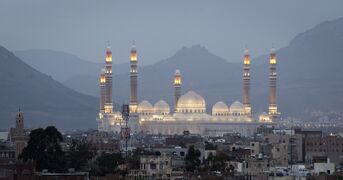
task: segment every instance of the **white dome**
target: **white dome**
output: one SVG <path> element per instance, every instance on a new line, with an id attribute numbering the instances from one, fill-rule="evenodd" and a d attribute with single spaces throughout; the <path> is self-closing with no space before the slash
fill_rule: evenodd
<path id="1" fill-rule="evenodd" d="M 170 110 L 170 106 L 163 100 L 159 100 L 156 104 L 155 102 L 154 109 L 154 114 L 159 115 L 165 115 L 169 114 Z"/>
<path id="2" fill-rule="evenodd" d="M 260 122 L 272 122 L 270 116 L 265 112 L 264 112 L 260 114 L 259 119 Z"/>
<path id="3" fill-rule="evenodd" d="M 138 105 L 137 109 L 138 113 L 142 113 L 145 114 L 149 113 L 153 113 L 153 107 L 151 103 L 146 100 L 144 100 Z"/>
<path id="4" fill-rule="evenodd" d="M 232 103 L 230 107 L 230 114 L 237 114 L 239 115 L 244 114 L 245 110 L 244 112 L 244 106 L 241 102 L 237 101 L 236 101 Z"/>
<path id="5" fill-rule="evenodd" d="M 223 116 L 228 114 L 229 113 L 229 109 L 227 105 L 221 101 L 217 102 L 217 103 L 213 105 L 212 111 L 212 115 L 217 116 Z"/>
<path id="6" fill-rule="evenodd" d="M 193 91 L 188 91 L 188 92 L 180 97 L 177 104 L 178 112 L 189 113 L 204 113 L 206 110 L 206 103 L 203 97 Z"/>

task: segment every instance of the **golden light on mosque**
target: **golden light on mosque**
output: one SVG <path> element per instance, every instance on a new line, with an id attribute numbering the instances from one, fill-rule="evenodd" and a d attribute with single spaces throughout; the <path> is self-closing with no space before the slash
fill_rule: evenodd
<path id="1" fill-rule="evenodd" d="M 106 57 L 106 62 L 112 62 L 112 54 L 107 54 Z"/>
<path id="2" fill-rule="evenodd" d="M 100 79 L 100 83 L 102 84 L 106 83 L 106 80 L 105 75 L 101 74 Z"/>
<path id="3" fill-rule="evenodd" d="M 112 62 L 112 53 L 110 49 L 110 47 L 107 47 L 106 51 L 106 55 L 105 62 Z"/>
<path id="4" fill-rule="evenodd" d="M 270 64 L 276 64 L 276 55 L 275 54 L 271 54 L 270 59 Z"/>
<path id="5" fill-rule="evenodd" d="M 245 64 L 243 65 L 250 65 L 250 59 L 249 55 L 245 55 L 243 63 Z"/>
<path id="6" fill-rule="evenodd" d="M 133 61 L 137 61 L 137 54 L 134 50 L 132 53 L 131 51 L 131 55 L 130 60 Z"/>
<path id="7" fill-rule="evenodd" d="M 179 85 L 183 82 L 181 82 L 181 77 L 175 77 L 174 82 L 175 85 Z"/>

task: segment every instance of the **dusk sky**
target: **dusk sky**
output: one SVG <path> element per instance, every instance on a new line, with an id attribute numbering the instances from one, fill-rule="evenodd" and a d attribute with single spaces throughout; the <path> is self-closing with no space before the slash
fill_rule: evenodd
<path id="1" fill-rule="evenodd" d="M 106 42 L 110 41 L 114 56 L 114 63 L 128 62 L 131 43 L 135 39 L 141 64 L 150 64 L 168 57 L 172 55 L 183 46 L 190 46 L 196 44 L 200 44 L 207 47 L 209 51 L 230 61 L 240 61 L 246 44 L 254 57 L 268 52 L 273 42 L 277 49 L 286 46 L 294 36 L 309 29 L 323 21 L 336 19 L 343 16 L 343 0 L 337 0 L 324 1 L 320 0 L 293 0 L 229 1 L 178 0 L 170 1 L 149 0 L 145 1 L 105 1 L 67 0 L 52 1 L 46 0 L 25 1 L 21 0 L 1 0 L 0 5 L 0 44 L 11 50 L 42 49 L 49 49 L 71 53 L 89 61 L 102 62 L 105 52 Z"/>

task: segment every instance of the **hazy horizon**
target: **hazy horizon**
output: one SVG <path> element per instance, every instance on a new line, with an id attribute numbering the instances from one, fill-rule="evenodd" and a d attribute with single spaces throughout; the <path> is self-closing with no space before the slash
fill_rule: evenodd
<path id="1" fill-rule="evenodd" d="M 132 40 L 135 40 L 137 47 L 141 64 L 150 64 L 168 57 L 172 55 L 183 46 L 190 46 L 198 44 L 204 46 L 211 52 L 230 61 L 241 61 L 244 47 L 248 46 L 253 57 L 267 53 L 273 43 L 277 49 L 286 46 L 294 36 L 309 29 L 326 20 L 332 20 L 343 16 L 343 1 L 336 0 L 328 1 L 311 0 L 297 1 L 277 1 L 273 0 L 255 1 L 219 1 L 215 3 L 208 1 L 170 1 L 166 2 L 154 1 L 107 1 L 103 3 L 92 1 L 44 1 L 40 0 L 24 1 L 5 0 L 0 2 L 0 21 L 2 25 L 0 31 L 0 44 L 11 50 L 46 49 L 71 53 L 83 59 L 95 62 L 102 62 L 107 41 L 111 42 L 115 63 L 127 63 Z"/>

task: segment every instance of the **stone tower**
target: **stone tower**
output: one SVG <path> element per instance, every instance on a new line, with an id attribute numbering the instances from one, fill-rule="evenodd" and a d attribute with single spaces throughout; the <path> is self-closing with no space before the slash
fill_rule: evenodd
<path id="1" fill-rule="evenodd" d="M 176 70 L 175 72 L 174 79 L 174 112 L 177 112 L 177 104 L 179 97 L 180 99 L 181 93 L 181 88 L 182 82 L 180 70 Z"/>
<path id="2" fill-rule="evenodd" d="M 131 49 L 130 64 L 130 113 L 137 113 L 137 108 L 138 104 L 137 99 L 137 78 L 138 74 L 137 67 L 138 62 L 137 61 L 137 53 L 136 48 L 134 42 Z"/>
<path id="3" fill-rule="evenodd" d="M 112 53 L 109 46 L 108 46 L 106 50 L 105 68 L 105 75 L 104 73 L 105 79 L 105 102 L 104 107 L 105 113 L 113 113 L 113 109 L 112 94 Z"/>
<path id="4" fill-rule="evenodd" d="M 247 50 L 246 48 L 245 53 L 243 60 L 243 102 L 245 113 L 250 116 L 251 115 L 251 111 L 250 94 L 250 56 L 248 48 Z"/>
<path id="5" fill-rule="evenodd" d="M 269 71 L 270 69 L 269 76 L 269 104 L 268 113 L 272 120 L 273 120 L 279 116 L 279 113 L 277 108 L 276 97 L 276 83 L 277 77 L 276 66 L 277 62 L 275 50 L 273 47 L 271 50 L 269 62 Z"/>
<path id="6" fill-rule="evenodd" d="M 106 73 L 105 69 L 102 69 L 101 73 L 100 74 L 99 80 L 100 92 L 100 99 L 99 97 L 100 109 L 99 107 L 100 112 L 98 113 L 102 114 L 99 116 L 102 116 L 105 111 L 106 92 L 106 84 L 105 71 Z"/>
<path id="7" fill-rule="evenodd" d="M 128 125 L 131 131 L 135 133 L 140 131 L 139 116 L 137 112 L 137 108 L 138 104 L 137 99 L 137 82 L 138 74 L 137 67 L 138 63 L 137 58 L 137 53 L 134 41 L 131 49 L 130 62 L 130 93 L 129 116 L 129 120 Z"/>
<path id="8" fill-rule="evenodd" d="M 18 157 L 22 152 L 26 144 L 26 137 L 24 127 L 24 120 L 23 113 L 19 110 L 16 117 L 16 125 L 14 133 L 15 151 L 15 156 L 17 160 L 18 158 Z"/>

